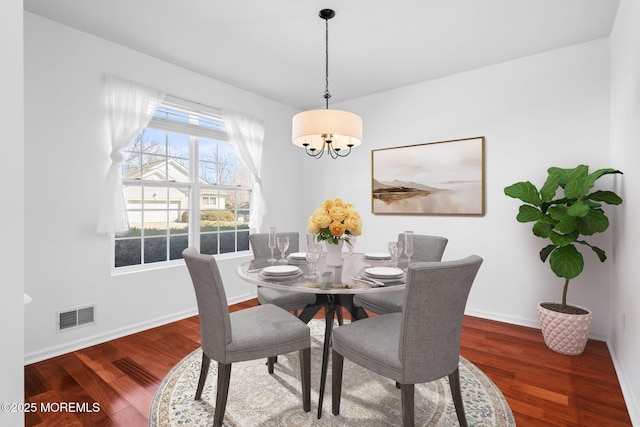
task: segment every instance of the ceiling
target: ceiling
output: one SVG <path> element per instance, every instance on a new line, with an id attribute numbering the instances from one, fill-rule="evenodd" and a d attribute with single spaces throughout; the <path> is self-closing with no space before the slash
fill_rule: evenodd
<path id="1" fill-rule="evenodd" d="M 619 0 L 405 0 L 393 2 L 389 0 L 218 0 L 23 0 L 25 10 L 144 53 L 301 110 L 322 107 L 325 84 L 325 21 L 318 17 L 319 9 L 333 8 L 337 15 L 329 21 L 329 88 L 332 95 L 330 104 L 363 96 L 608 36 L 611 32 Z"/>

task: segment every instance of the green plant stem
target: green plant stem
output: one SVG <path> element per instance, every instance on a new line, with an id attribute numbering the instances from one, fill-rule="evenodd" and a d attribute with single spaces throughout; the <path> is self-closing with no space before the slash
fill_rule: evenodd
<path id="1" fill-rule="evenodd" d="M 563 290 L 562 299 L 562 305 L 563 307 L 567 305 L 566 302 L 567 293 L 568 289 L 569 279 L 566 279 Z"/>

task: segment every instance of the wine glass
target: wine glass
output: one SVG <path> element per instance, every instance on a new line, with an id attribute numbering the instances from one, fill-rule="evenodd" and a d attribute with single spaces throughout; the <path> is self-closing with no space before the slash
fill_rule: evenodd
<path id="1" fill-rule="evenodd" d="M 319 245 L 319 243 L 317 241 L 316 234 L 308 233 L 306 235 L 307 248 L 310 248 L 315 245 Z"/>
<path id="2" fill-rule="evenodd" d="M 398 242 L 393 241 L 388 243 L 388 248 L 392 263 L 394 267 L 397 267 L 398 261 L 399 255 L 400 257 L 400 252 L 398 246 Z"/>
<path id="3" fill-rule="evenodd" d="M 353 255 L 354 248 L 356 243 L 356 237 L 352 235 L 349 235 L 348 239 L 346 240 L 349 253 L 349 254 L 350 259 Z"/>
<path id="4" fill-rule="evenodd" d="M 284 264 L 288 263 L 287 262 L 286 257 L 285 259 L 286 251 L 289 246 L 289 237 L 277 237 L 277 246 L 281 253 L 281 259 L 277 262 Z"/>
<path id="5" fill-rule="evenodd" d="M 404 232 L 405 242 L 404 252 L 407 256 L 407 265 L 409 265 L 411 261 L 411 256 L 412 256 L 414 252 L 413 243 L 413 235 L 414 235 L 413 231 L 406 231 Z"/>
<path id="6" fill-rule="evenodd" d="M 306 254 L 306 259 L 309 265 L 310 269 L 309 274 L 304 277 L 311 279 L 316 279 L 317 275 L 317 265 L 321 255 L 321 246 L 318 244 L 312 244 L 308 246 Z"/>
<path id="7" fill-rule="evenodd" d="M 271 257 L 267 261 L 273 263 L 277 260 L 274 258 L 274 250 L 276 247 L 276 227 L 269 227 L 269 234 L 268 247 L 270 248 L 271 252 Z"/>

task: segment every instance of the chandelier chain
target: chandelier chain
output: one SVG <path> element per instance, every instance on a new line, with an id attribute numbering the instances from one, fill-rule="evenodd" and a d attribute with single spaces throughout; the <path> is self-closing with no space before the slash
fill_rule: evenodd
<path id="1" fill-rule="evenodd" d="M 328 46 L 329 42 L 328 31 L 328 20 L 329 19 L 325 18 L 325 90 L 324 97 L 326 101 L 326 109 L 328 109 L 329 102 L 329 98 L 331 97 L 328 86 L 329 86 L 329 50 Z"/>

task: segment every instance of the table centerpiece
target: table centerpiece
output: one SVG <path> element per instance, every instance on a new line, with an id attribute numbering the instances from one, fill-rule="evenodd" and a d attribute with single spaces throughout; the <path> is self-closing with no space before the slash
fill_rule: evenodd
<path id="1" fill-rule="evenodd" d="M 342 265 L 342 246 L 345 241 L 350 245 L 350 236 L 361 236 L 362 228 L 362 222 L 359 214 L 355 207 L 349 203 L 345 203 L 339 198 L 332 200 L 327 200 L 319 207 L 315 210 L 308 220 L 307 227 L 307 231 L 312 234 L 316 235 L 316 242 L 324 242 L 327 250 L 327 265 L 332 266 L 338 266 Z"/>

